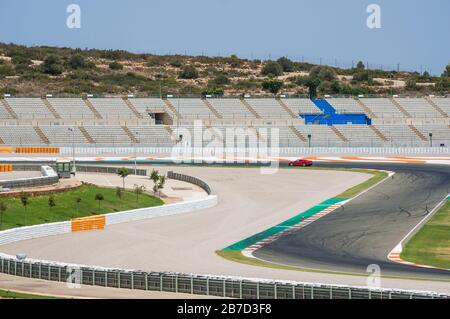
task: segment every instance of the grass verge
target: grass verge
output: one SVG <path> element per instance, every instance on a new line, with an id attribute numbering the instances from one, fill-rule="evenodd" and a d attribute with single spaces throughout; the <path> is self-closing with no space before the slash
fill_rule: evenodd
<path id="1" fill-rule="evenodd" d="M 401 254 L 402 259 L 411 262 L 443 268 L 450 269 L 450 200 L 447 200 L 447 203 L 437 211 L 434 215 L 405 246 Z"/>
<path id="2" fill-rule="evenodd" d="M 0 288 L 0 298 L 11 299 L 61 299 L 61 298 L 49 296 L 32 294 L 25 293 L 12 291 L 8 290 L 1 290 Z"/>
<path id="3" fill-rule="evenodd" d="M 35 196 L 30 198 L 26 210 L 22 204 L 20 197 L 4 198 L 0 199 L 0 202 L 6 204 L 7 209 L 4 211 L 0 228 L 2 230 L 24 226 L 63 221 L 69 220 L 73 218 L 82 217 L 146 207 L 163 205 L 163 201 L 160 198 L 146 194 L 140 194 L 137 199 L 136 194 L 131 191 L 124 191 L 120 199 L 116 194 L 116 189 L 91 185 L 83 185 L 76 189 L 60 193 L 53 194 L 55 206 L 51 208 L 49 206 L 49 195 Z M 100 203 L 95 198 L 96 194 L 102 194 L 104 198 Z M 78 204 L 77 199 L 82 199 Z"/>

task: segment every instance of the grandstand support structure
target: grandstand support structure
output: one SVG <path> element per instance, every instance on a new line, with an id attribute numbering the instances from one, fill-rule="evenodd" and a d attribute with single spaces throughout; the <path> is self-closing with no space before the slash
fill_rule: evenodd
<path id="1" fill-rule="evenodd" d="M 171 102 L 171 101 L 166 98 L 164 99 L 163 100 L 165 104 L 178 119 L 182 119 L 182 117 L 180 113 L 179 113 L 175 107 Z"/>
<path id="2" fill-rule="evenodd" d="M 83 126 L 79 126 L 78 128 L 86 140 L 91 144 L 95 144 L 95 140 L 92 137 Z"/>
<path id="3" fill-rule="evenodd" d="M 298 118 L 298 115 L 294 114 L 290 108 L 279 98 L 276 98 L 276 99 L 279 104 L 291 117 L 295 119 L 296 118 Z"/>
<path id="4" fill-rule="evenodd" d="M 425 100 L 439 113 L 445 118 L 448 118 L 449 116 L 446 112 L 439 107 L 430 97 L 425 97 Z"/>
<path id="5" fill-rule="evenodd" d="M 138 111 L 128 98 L 129 97 L 122 97 L 123 100 L 130 110 L 134 113 L 137 118 L 142 119 L 143 119 L 143 115 L 139 112 Z"/>
<path id="6" fill-rule="evenodd" d="M 44 144 L 50 144 L 50 142 L 48 138 L 40 128 L 41 127 L 35 126 L 33 126 L 33 128 L 36 133 Z"/>
<path id="7" fill-rule="evenodd" d="M 379 138 L 385 142 L 388 142 L 388 138 L 377 128 L 373 125 L 369 125 L 369 127 Z"/>
<path id="8" fill-rule="evenodd" d="M 307 140 L 303 134 L 297 129 L 293 126 L 289 126 L 289 128 L 301 141 L 306 142 L 307 142 Z"/>
<path id="9" fill-rule="evenodd" d="M 344 142 L 348 142 L 349 140 L 344 136 L 342 132 L 341 132 L 334 126 L 329 126 L 334 133 L 335 133 L 338 138 Z"/>
<path id="10" fill-rule="evenodd" d="M 53 106 L 52 106 L 50 102 L 46 97 L 43 97 L 40 99 L 44 102 L 43 103 L 47 108 L 53 115 L 56 119 L 62 119 L 62 117 L 60 115 Z"/>
<path id="11" fill-rule="evenodd" d="M 136 137 L 127 126 L 121 126 L 121 127 L 126 134 L 132 142 L 137 144 L 138 143 L 139 143 L 138 139 Z"/>
<path id="12" fill-rule="evenodd" d="M 410 118 L 412 117 L 409 112 L 406 111 L 400 104 L 400 103 L 393 98 L 392 97 L 390 98 L 389 99 L 405 117 Z"/>
<path id="13" fill-rule="evenodd" d="M 3 105 L 8 113 L 9 113 L 12 118 L 17 119 L 19 118 L 17 114 L 14 111 L 6 100 L 2 97 L 1 96 L 0 101 Z"/>
<path id="14" fill-rule="evenodd" d="M 223 117 L 214 107 L 205 97 L 204 99 L 201 100 L 204 102 L 204 103 L 215 116 L 219 119 L 223 119 Z"/>
<path id="15" fill-rule="evenodd" d="M 91 102 L 87 98 L 83 98 L 83 100 L 89 109 L 90 109 L 97 119 L 103 119 L 103 117 L 101 115 Z"/>
<path id="16" fill-rule="evenodd" d="M 412 131 L 423 141 L 427 141 L 427 138 L 413 125 L 411 124 L 407 126 L 412 130 L 410 131 Z"/>
<path id="17" fill-rule="evenodd" d="M 262 119 L 262 118 L 253 108 L 244 98 L 240 98 L 240 100 L 244 107 L 250 112 L 258 119 Z"/>
<path id="18" fill-rule="evenodd" d="M 367 105 L 365 105 L 365 103 L 358 98 L 355 98 L 355 99 L 358 104 L 364 111 L 364 112 L 370 116 L 370 118 L 377 118 L 377 117 Z"/>

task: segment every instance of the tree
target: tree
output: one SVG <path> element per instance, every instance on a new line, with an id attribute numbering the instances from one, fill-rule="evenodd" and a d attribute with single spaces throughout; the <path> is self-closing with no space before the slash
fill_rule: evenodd
<path id="1" fill-rule="evenodd" d="M 446 68 L 442 74 L 442 77 L 450 77 L 450 65 L 449 63 L 446 67 Z"/>
<path id="2" fill-rule="evenodd" d="M 63 67 L 60 60 L 58 56 L 54 55 L 48 55 L 44 60 L 41 66 L 43 72 L 52 75 L 58 75 L 62 73 L 63 71 Z"/>
<path id="3" fill-rule="evenodd" d="M 56 206 L 56 204 L 55 199 L 53 195 L 50 195 L 48 199 L 48 203 L 49 209 L 50 212 L 52 208 Z"/>
<path id="4" fill-rule="evenodd" d="M 359 69 L 365 69 L 365 66 L 363 62 L 361 61 L 360 60 L 357 64 L 356 68 Z"/>
<path id="5" fill-rule="evenodd" d="M 156 184 L 159 178 L 159 172 L 157 170 L 153 169 L 150 175 L 150 179 Z"/>
<path id="6" fill-rule="evenodd" d="M 85 67 L 86 62 L 83 56 L 79 54 L 75 54 L 70 57 L 68 62 L 69 66 L 73 69 L 77 69 Z"/>
<path id="7" fill-rule="evenodd" d="M 123 65 L 115 61 L 114 61 L 109 64 L 109 68 L 112 70 L 121 70 L 123 69 Z"/>
<path id="8" fill-rule="evenodd" d="M 317 89 L 321 82 L 319 78 L 312 76 L 308 76 L 307 78 L 303 80 L 303 85 L 305 85 L 309 90 L 309 95 L 311 99 L 315 98 L 317 95 Z"/>
<path id="9" fill-rule="evenodd" d="M 280 57 L 277 61 L 281 66 L 284 72 L 290 72 L 294 71 L 294 64 L 291 60 L 286 57 Z"/>
<path id="10" fill-rule="evenodd" d="M 193 66 L 192 66 L 189 65 L 184 67 L 183 71 L 179 74 L 179 78 L 184 79 L 194 79 L 198 78 L 199 75 L 197 69 Z"/>
<path id="11" fill-rule="evenodd" d="M 154 184 L 153 189 L 153 191 L 156 195 L 156 193 L 160 192 L 161 189 L 163 189 L 166 181 L 166 176 L 164 175 L 159 175 L 158 171 L 154 170 L 153 170 L 150 177 Z"/>
<path id="12" fill-rule="evenodd" d="M 81 197 L 77 197 L 75 200 L 77 207 L 77 215 L 79 215 L 79 206 L 82 200 L 82 199 Z"/>
<path id="13" fill-rule="evenodd" d="M 140 186 L 135 184 L 134 187 L 134 191 L 136 195 L 136 204 L 138 204 L 139 196 L 140 195 L 145 192 L 145 188 L 146 189 L 144 185 L 142 185 Z"/>
<path id="14" fill-rule="evenodd" d="M 124 167 L 118 169 L 117 173 L 123 180 L 123 189 L 125 189 L 125 178 L 130 174 L 128 169 Z"/>
<path id="15" fill-rule="evenodd" d="M 326 66 L 316 66 L 312 68 L 310 72 L 310 76 L 316 77 L 320 80 L 323 81 L 332 81 L 336 79 L 336 74 L 333 68 Z"/>
<path id="16" fill-rule="evenodd" d="M 212 84 L 219 85 L 225 85 L 230 83 L 230 81 L 228 77 L 224 74 L 219 74 L 212 80 Z"/>
<path id="17" fill-rule="evenodd" d="M 275 95 L 279 92 L 283 85 L 283 81 L 277 79 L 272 77 L 268 77 L 270 78 L 265 79 L 263 83 L 262 84 L 262 88 L 266 91 L 268 91 Z"/>
<path id="18" fill-rule="evenodd" d="M 283 74 L 283 69 L 281 65 L 278 62 L 270 61 L 266 63 L 261 72 L 262 75 L 269 76 L 279 76 Z"/>
<path id="19" fill-rule="evenodd" d="M 163 175 L 159 177 L 158 190 L 159 192 L 164 188 L 166 180 L 166 176 L 164 175 Z"/>
<path id="20" fill-rule="evenodd" d="M 99 201 L 98 202 L 98 212 L 100 215 L 100 207 L 101 201 L 105 200 L 104 199 L 104 198 L 103 194 L 99 193 L 98 192 L 95 196 L 95 200 Z"/>
<path id="21" fill-rule="evenodd" d="M 123 189 L 119 187 L 116 187 L 116 196 L 120 199 L 122 199 L 123 195 Z"/>
<path id="22" fill-rule="evenodd" d="M 7 202 L 1 201 L 0 202 L 0 230 L 2 230 L 3 220 L 3 216 L 6 211 L 8 208 L 7 204 L 5 203 Z"/>
<path id="23" fill-rule="evenodd" d="M 20 195 L 20 199 L 21 203 L 25 209 L 25 225 L 27 225 L 27 207 L 29 203 L 29 194 L 22 191 Z"/>

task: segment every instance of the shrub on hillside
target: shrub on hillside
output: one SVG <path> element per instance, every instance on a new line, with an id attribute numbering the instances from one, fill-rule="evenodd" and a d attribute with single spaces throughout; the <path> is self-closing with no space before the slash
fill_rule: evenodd
<path id="1" fill-rule="evenodd" d="M 60 58 L 58 56 L 51 54 L 53 55 L 48 55 L 44 60 L 41 66 L 42 71 L 47 74 L 54 75 L 58 75 L 62 73 L 64 69 L 63 68 Z"/>
<path id="2" fill-rule="evenodd" d="M 283 69 L 281 65 L 277 62 L 272 61 L 268 61 L 264 66 L 261 72 L 262 75 L 269 76 L 279 76 L 283 74 Z"/>
<path id="3" fill-rule="evenodd" d="M 316 66 L 312 68 L 310 72 L 310 76 L 315 77 L 322 81 L 332 81 L 336 79 L 336 74 L 333 68 L 326 66 Z"/>
<path id="4" fill-rule="evenodd" d="M 286 57 L 282 57 L 277 60 L 277 61 L 281 66 L 284 72 L 290 72 L 294 71 L 294 64 L 291 60 Z"/>
<path id="5" fill-rule="evenodd" d="M 179 75 L 179 78 L 184 79 L 194 79 L 198 78 L 199 75 L 197 69 L 193 66 L 186 66 L 183 70 Z"/>
<path id="6" fill-rule="evenodd" d="M 266 79 L 265 79 L 262 85 L 263 90 L 264 90 L 271 93 L 275 95 L 279 92 L 283 85 L 283 81 L 279 80 L 275 78 L 270 77 Z"/>
<path id="7" fill-rule="evenodd" d="M 123 69 L 123 65 L 122 64 L 115 61 L 114 61 L 109 64 L 109 68 L 112 70 L 121 70 Z"/>

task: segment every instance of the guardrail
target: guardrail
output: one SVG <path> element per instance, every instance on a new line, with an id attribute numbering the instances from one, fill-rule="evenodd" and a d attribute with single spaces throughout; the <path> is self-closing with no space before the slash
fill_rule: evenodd
<path id="1" fill-rule="evenodd" d="M 360 287 L 325 285 L 307 283 L 280 281 L 274 281 L 259 279 L 189 274 L 162 272 L 147 272 L 135 270 L 128 270 L 85 266 L 29 260 L 18 260 L 12 257 L 0 253 L 0 272 L 5 274 L 66 283 L 141 290 L 182 293 L 245 299 L 449 299 L 447 295 L 434 293 L 387 289 L 370 289 L 366 287 Z"/>
<path id="2" fill-rule="evenodd" d="M 58 183 L 59 179 L 58 176 L 40 176 L 42 177 L 21 178 L 23 179 L 10 180 L 0 181 L 0 187 L 9 188 L 33 187 L 40 186 L 49 185 L 53 184 Z"/>
<path id="3" fill-rule="evenodd" d="M 198 186 L 206 191 L 209 196 L 211 193 L 211 189 L 209 185 L 205 182 L 202 180 L 198 178 L 182 174 L 173 172 L 174 171 L 170 171 L 166 174 L 168 178 L 182 181 L 190 183 Z"/>

